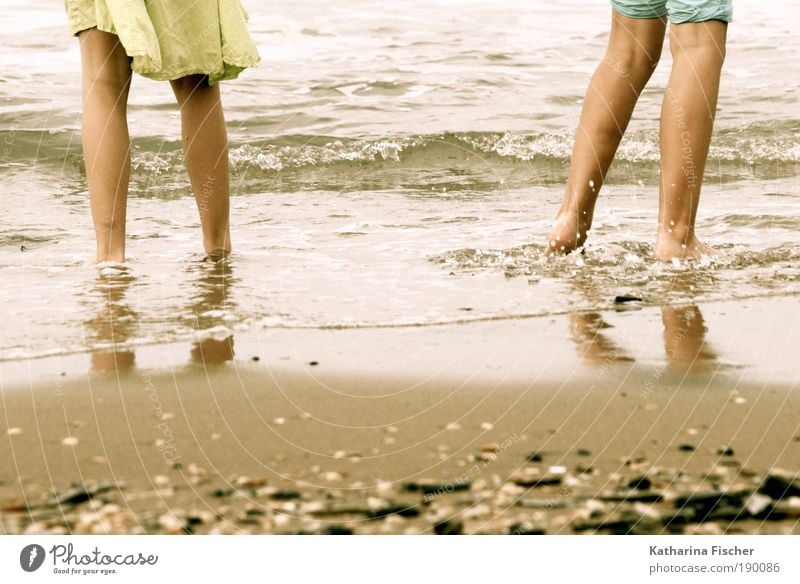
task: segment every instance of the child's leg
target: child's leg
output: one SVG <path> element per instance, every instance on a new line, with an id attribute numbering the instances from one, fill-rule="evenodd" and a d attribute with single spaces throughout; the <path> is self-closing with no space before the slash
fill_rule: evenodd
<path id="1" fill-rule="evenodd" d="M 587 232 L 591 226 L 594 207 L 598 194 L 640 94 L 650 77 L 660 57 L 666 25 L 662 19 L 633 19 L 613 11 L 611 32 L 606 55 L 594 74 L 587 91 L 575 140 L 565 198 L 550 236 L 548 253 L 568 253 L 584 243 Z"/>
<path id="2" fill-rule="evenodd" d="M 96 261 L 125 261 L 125 233 L 126 207 L 130 170 L 130 148 L 126 112 L 131 76 L 130 60 L 116 35 L 93 29 L 79 33 L 83 75 L 83 113 L 82 117 L 84 158 L 89 186 L 92 216 L 96 234 Z"/>
<path id="3" fill-rule="evenodd" d="M 696 239 L 694 232 L 695 221 L 716 108 L 721 68 L 724 61 L 727 24 L 719 20 L 697 23 L 671 24 L 670 29 L 670 45 L 673 58 L 673 67 L 663 103 L 661 119 L 661 179 L 658 236 L 655 252 L 656 258 L 666 260 L 674 258 L 694 257 L 714 251 Z"/>
<path id="4" fill-rule="evenodd" d="M 197 203 L 202 225 L 205 251 L 210 254 L 218 254 L 229 252 L 231 248 L 229 224 L 229 169 L 227 133 L 218 85 L 209 86 L 205 76 L 195 75 L 170 82 L 180 107 L 182 123 L 182 135 L 186 165 Z"/>

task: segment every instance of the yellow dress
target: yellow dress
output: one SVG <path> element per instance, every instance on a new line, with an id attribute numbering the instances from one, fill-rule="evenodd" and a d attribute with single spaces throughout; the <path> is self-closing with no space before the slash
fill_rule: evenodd
<path id="1" fill-rule="evenodd" d="M 259 62 L 259 55 L 247 27 L 247 16 L 239 0 L 65 0 L 69 32 L 74 35 L 84 30 L 94 28 L 117 35 L 132 61 L 132 70 L 146 77 L 159 80 L 172 80 L 194 74 L 207 74 L 211 85 L 221 80 L 236 78 L 244 68 L 256 66 Z"/>

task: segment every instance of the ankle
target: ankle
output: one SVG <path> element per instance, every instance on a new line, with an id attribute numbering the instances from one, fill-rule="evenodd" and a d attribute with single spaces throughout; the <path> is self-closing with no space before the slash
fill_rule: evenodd
<path id="1" fill-rule="evenodd" d="M 680 244 L 688 244 L 695 239 L 694 227 L 674 221 L 670 221 L 666 224 L 659 224 L 657 236 L 658 241 L 667 241 Z"/>

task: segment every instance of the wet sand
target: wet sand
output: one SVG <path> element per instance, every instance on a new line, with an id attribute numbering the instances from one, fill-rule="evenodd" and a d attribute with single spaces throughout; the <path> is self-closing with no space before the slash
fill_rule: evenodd
<path id="1" fill-rule="evenodd" d="M 637 302 L 621 302 L 604 312 L 567 314 L 543 318 L 402 329 L 338 330 L 266 330 L 202 342 L 0 364 L 0 531 L 15 533 L 800 533 L 800 369 L 794 357 L 800 336 L 798 298 L 790 296 L 693 306 L 636 308 Z"/>

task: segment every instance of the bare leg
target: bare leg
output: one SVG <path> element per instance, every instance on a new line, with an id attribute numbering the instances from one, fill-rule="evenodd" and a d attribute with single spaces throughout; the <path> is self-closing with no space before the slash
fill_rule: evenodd
<path id="1" fill-rule="evenodd" d="M 171 84 L 181 110 L 183 144 L 187 169 L 195 196 L 202 225 L 205 252 L 211 254 L 221 254 L 231 251 L 231 242 L 229 226 L 229 169 L 227 133 L 218 84 L 210 87 L 205 76 L 197 75 L 174 80 Z"/>
<path id="2" fill-rule="evenodd" d="M 611 32 L 606 55 L 594 74 L 587 91 L 575 140 L 565 198 L 548 239 L 548 253 L 568 253 L 585 243 L 586 235 L 591 226 L 595 203 L 607 172 L 629 122 L 636 103 L 660 58 L 666 25 L 661 19 L 630 19 L 613 10 Z"/>
<path id="3" fill-rule="evenodd" d="M 656 259 L 690 258 L 714 252 L 711 248 L 697 240 L 694 232 L 695 222 L 716 109 L 721 68 L 724 60 L 727 24 L 719 20 L 700 23 L 673 24 L 670 28 L 670 46 L 673 57 L 673 67 L 663 103 L 661 118 L 661 176 L 658 235 L 655 253 Z"/>
<path id="4" fill-rule="evenodd" d="M 96 234 L 96 261 L 125 261 L 125 229 L 127 196 L 130 174 L 130 147 L 126 110 L 131 78 L 130 60 L 116 36 L 96 29 L 90 29 L 79 34 L 83 75 L 83 149 L 90 194 L 92 216 Z"/>

